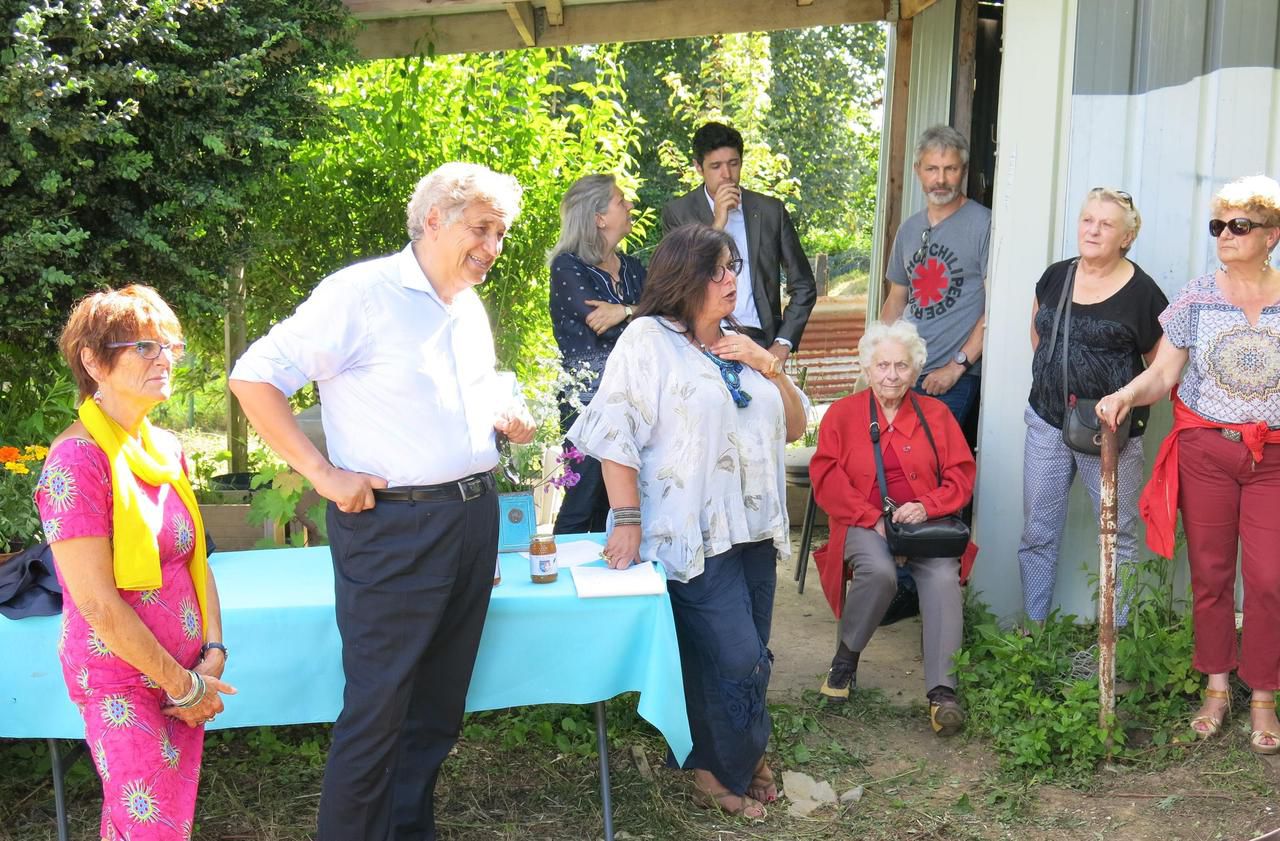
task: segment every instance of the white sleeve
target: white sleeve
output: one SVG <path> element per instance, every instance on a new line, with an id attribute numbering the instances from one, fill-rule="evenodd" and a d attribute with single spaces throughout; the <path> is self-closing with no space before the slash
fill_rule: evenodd
<path id="1" fill-rule="evenodd" d="M 659 416 L 661 394 L 666 375 L 663 364 L 664 350 L 670 345 L 659 331 L 666 330 L 653 318 L 641 318 L 626 328 L 609 356 L 596 393 L 566 436 L 584 453 L 598 460 L 608 460 L 639 470 L 640 454 L 650 440 Z"/>

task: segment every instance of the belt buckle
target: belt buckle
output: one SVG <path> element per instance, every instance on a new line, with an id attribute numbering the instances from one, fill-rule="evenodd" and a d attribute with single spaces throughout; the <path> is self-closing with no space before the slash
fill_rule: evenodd
<path id="1" fill-rule="evenodd" d="M 1235 442 L 1242 442 L 1242 434 L 1237 430 L 1224 428 L 1220 428 L 1219 431 L 1223 438 Z"/>
<path id="2" fill-rule="evenodd" d="M 485 491 L 483 480 L 477 477 L 469 477 L 457 482 L 458 487 L 463 501 L 465 502 L 470 501 L 483 495 Z"/>

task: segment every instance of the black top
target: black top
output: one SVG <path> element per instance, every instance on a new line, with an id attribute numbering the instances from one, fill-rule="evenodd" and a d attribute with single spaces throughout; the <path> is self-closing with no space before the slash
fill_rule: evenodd
<path id="1" fill-rule="evenodd" d="M 1162 335 L 1158 317 L 1168 303 L 1166 296 L 1152 278 L 1134 263 L 1134 276 L 1109 298 L 1094 304 L 1072 303 L 1070 342 L 1068 361 L 1070 392 L 1079 398 L 1099 399 L 1121 388 L 1144 369 L 1142 356 L 1156 346 Z M 1035 292 L 1039 307 L 1035 320 L 1039 343 L 1032 359 L 1032 384 L 1029 400 L 1031 407 L 1042 420 L 1057 428 L 1062 428 L 1065 413 L 1062 378 L 1063 326 L 1059 323 L 1057 345 L 1049 358 L 1049 346 L 1055 316 L 1071 260 L 1050 264 L 1037 284 Z M 1145 430 L 1149 407 L 1137 407 L 1132 412 L 1131 437 L 1140 436 Z"/>
<path id="2" fill-rule="evenodd" d="M 550 267 L 549 307 L 554 336 L 562 356 L 562 363 L 567 371 L 585 362 L 595 375 L 583 399 L 589 399 L 603 370 L 606 359 L 629 322 L 624 321 L 598 335 L 586 324 L 585 318 L 595 309 L 585 303 L 588 299 L 635 306 L 638 302 L 645 277 L 645 269 L 636 258 L 620 252 L 619 288 L 615 289 L 611 277 L 603 270 L 587 264 L 574 254 L 566 252 L 556 256 Z"/>

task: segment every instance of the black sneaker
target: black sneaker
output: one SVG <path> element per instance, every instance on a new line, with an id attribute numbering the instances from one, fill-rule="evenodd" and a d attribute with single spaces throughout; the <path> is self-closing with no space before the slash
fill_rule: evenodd
<path id="1" fill-rule="evenodd" d="M 829 670 L 819 690 L 821 696 L 825 698 L 831 703 L 843 703 L 848 701 L 851 692 L 856 686 L 856 671 L 860 653 L 851 651 L 841 642 L 833 659 Z"/>

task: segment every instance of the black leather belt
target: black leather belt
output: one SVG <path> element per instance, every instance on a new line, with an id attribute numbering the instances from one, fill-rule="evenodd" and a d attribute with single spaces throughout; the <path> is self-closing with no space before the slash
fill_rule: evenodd
<path id="1" fill-rule="evenodd" d="M 375 499 L 382 501 L 421 501 L 428 502 L 451 501 L 468 501 L 482 496 L 494 490 L 495 484 L 493 474 L 487 472 L 472 475 L 457 481 L 432 485 L 403 486 L 373 490 Z"/>

